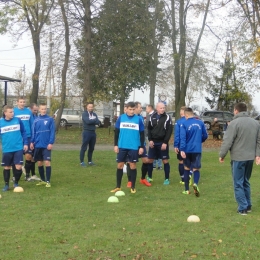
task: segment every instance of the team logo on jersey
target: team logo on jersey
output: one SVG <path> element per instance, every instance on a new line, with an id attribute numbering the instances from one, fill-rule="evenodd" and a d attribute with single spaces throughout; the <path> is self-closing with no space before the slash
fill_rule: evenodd
<path id="1" fill-rule="evenodd" d="M 48 121 L 46 121 L 48 120 L 44 121 L 44 125 L 46 125 Z"/>

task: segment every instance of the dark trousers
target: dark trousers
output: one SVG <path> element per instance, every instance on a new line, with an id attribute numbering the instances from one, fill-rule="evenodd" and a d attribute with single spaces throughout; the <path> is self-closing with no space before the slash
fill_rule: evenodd
<path id="1" fill-rule="evenodd" d="M 82 144 L 80 152 L 80 162 L 82 162 L 84 161 L 85 153 L 87 149 L 88 148 L 88 162 L 92 162 L 92 157 L 96 141 L 96 133 L 93 131 L 83 131 L 82 136 Z M 89 146 L 89 149 L 88 147 Z"/>

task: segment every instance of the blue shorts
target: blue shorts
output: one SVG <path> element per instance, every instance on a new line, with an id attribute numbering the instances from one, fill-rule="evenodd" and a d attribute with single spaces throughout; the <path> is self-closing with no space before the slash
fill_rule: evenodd
<path id="1" fill-rule="evenodd" d="M 147 150 L 145 146 L 143 148 L 143 154 L 139 155 L 139 158 L 148 157 Z"/>
<path id="2" fill-rule="evenodd" d="M 138 162 L 138 150 L 134 150 L 128 149 L 119 148 L 119 153 L 117 154 L 117 158 L 116 160 L 118 163 L 123 162 L 127 162 L 134 163 Z"/>
<path id="3" fill-rule="evenodd" d="M 49 150 L 46 148 L 36 148 L 35 147 L 34 152 L 33 158 L 35 162 L 40 161 L 51 161 L 51 150 Z"/>
<path id="4" fill-rule="evenodd" d="M 25 154 L 29 154 L 33 155 L 34 152 L 35 151 L 30 149 L 31 138 L 29 137 L 27 138 L 28 144 L 28 150 L 23 153 Z"/>
<path id="5" fill-rule="evenodd" d="M 154 143 L 154 147 L 153 148 L 149 147 L 148 156 L 149 159 L 156 159 L 154 160 L 160 159 L 165 160 L 170 158 L 169 155 L 169 145 L 167 144 L 166 150 L 161 150 L 161 147 L 163 143 Z"/>
<path id="6" fill-rule="evenodd" d="M 201 168 L 201 153 L 186 153 L 186 158 L 184 160 L 184 166 L 188 167 L 186 168 L 192 168 L 190 167 L 194 168 L 199 169 Z"/>
<path id="7" fill-rule="evenodd" d="M 5 153 L 3 153 L 2 157 L 2 161 L 1 165 L 4 167 L 6 166 L 19 165 L 23 165 L 23 150 L 18 151 Z"/>

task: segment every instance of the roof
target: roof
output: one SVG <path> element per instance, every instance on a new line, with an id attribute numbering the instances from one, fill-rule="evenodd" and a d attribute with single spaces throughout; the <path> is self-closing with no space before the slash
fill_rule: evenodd
<path id="1" fill-rule="evenodd" d="M 16 82 L 21 82 L 21 80 L 20 79 L 16 79 L 3 76 L 0 75 L 0 81 Z"/>

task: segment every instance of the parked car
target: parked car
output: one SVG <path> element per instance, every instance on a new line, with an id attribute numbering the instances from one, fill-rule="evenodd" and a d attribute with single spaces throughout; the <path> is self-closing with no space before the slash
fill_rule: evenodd
<path id="1" fill-rule="evenodd" d="M 165 113 L 168 114 L 170 117 L 171 115 L 172 120 L 172 124 L 175 124 L 175 111 L 169 111 Z"/>
<path id="2" fill-rule="evenodd" d="M 60 122 L 60 126 L 63 127 L 67 124 L 82 124 L 82 111 L 75 109 L 64 108 L 63 111 Z M 98 116 L 98 117 L 101 122 L 101 126 L 105 125 L 104 124 L 104 117 L 102 116 Z M 57 117 L 58 109 L 54 114 L 54 119 Z"/>
<path id="3" fill-rule="evenodd" d="M 215 117 L 216 118 L 217 118 L 223 130 L 223 127 L 226 123 L 227 122 L 231 121 L 233 119 L 234 115 L 233 113 L 226 111 L 210 110 L 206 110 L 208 111 L 203 111 L 200 115 L 200 119 L 203 120 L 207 130 L 209 130 L 211 129 L 211 125 L 213 122 Z"/>

